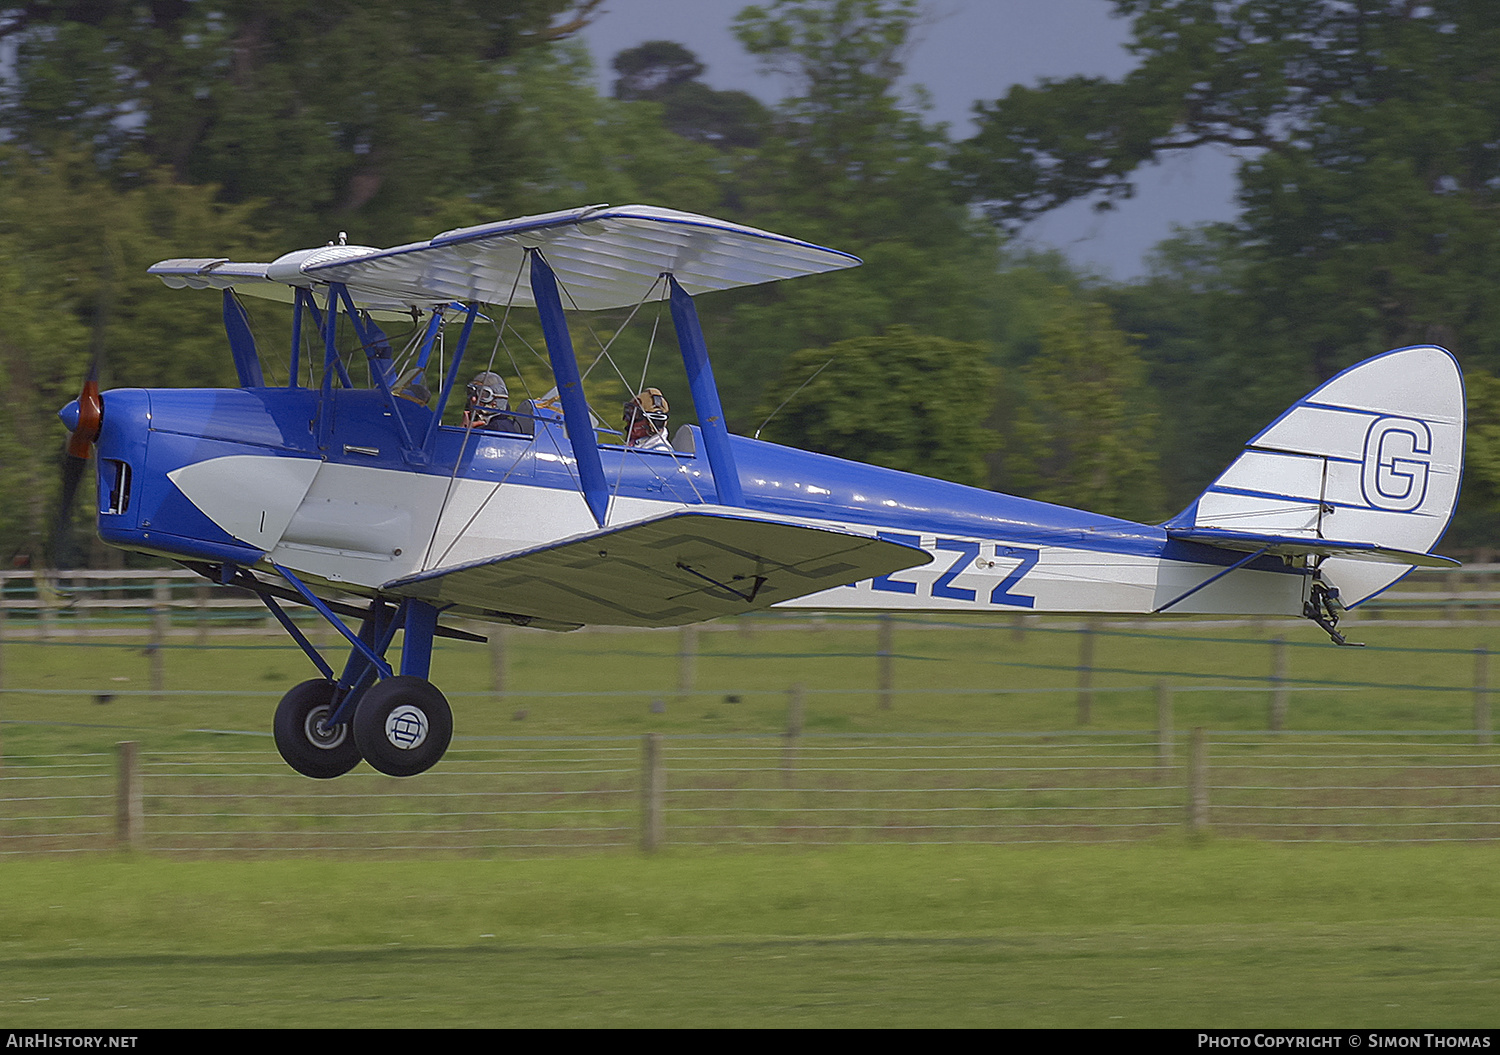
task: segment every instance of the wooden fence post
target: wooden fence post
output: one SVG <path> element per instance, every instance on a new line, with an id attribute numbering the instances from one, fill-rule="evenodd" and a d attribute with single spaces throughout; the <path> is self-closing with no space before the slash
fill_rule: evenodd
<path id="1" fill-rule="evenodd" d="M 40 640 L 48 640 L 52 638 L 56 616 L 56 600 L 55 579 L 47 570 L 36 568 L 33 573 L 37 606 L 36 614 Z"/>
<path id="2" fill-rule="evenodd" d="M 5 595 L 5 590 L 7 583 L 7 577 L 4 573 L 0 573 L 0 689 L 4 689 L 4 660 L 3 653 L 5 634 L 7 629 L 6 621 L 8 601 Z"/>
<path id="3" fill-rule="evenodd" d="M 1197 726 L 1192 729 L 1190 753 L 1188 817 L 1188 825 L 1191 832 L 1198 834 L 1208 830 L 1209 797 L 1207 780 L 1208 764 L 1206 734 L 1203 726 Z"/>
<path id="4" fill-rule="evenodd" d="M 893 659 L 894 621 L 891 613 L 881 613 L 878 618 L 877 667 L 879 707 L 883 710 L 890 710 L 892 706 L 892 697 L 894 686 Z"/>
<path id="5" fill-rule="evenodd" d="M 496 697 L 503 697 L 508 688 L 508 627 L 497 625 L 489 629 L 489 635 L 491 666 L 491 679 L 492 691 Z"/>
<path id="6" fill-rule="evenodd" d="M 150 682 L 152 692 L 158 699 L 165 689 L 165 645 L 171 617 L 170 608 L 170 583 L 164 579 L 155 579 L 152 591 L 151 636 L 147 650 L 150 662 Z"/>
<path id="7" fill-rule="evenodd" d="M 208 643 L 209 637 L 210 607 L 210 587 L 208 583 L 196 583 L 193 588 L 195 603 L 196 627 L 196 643 L 201 646 Z"/>
<path id="8" fill-rule="evenodd" d="M 1093 699 L 1092 676 L 1094 661 L 1095 637 L 1097 625 L 1093 620 L 1086 622 L 1081 632 L 1079 664 L 1077 669 L 1078 675 L 1077 719 L 1079 725 L 1090 725 Z"/>
<path id="9" fill-rule="evenodd" d="M 139 769 L 138 742 L 127 741 L 117 743 L 116 829 L 117 842 L 128 849 L 138 846 L 144 827 L 143 799 Z"/>
<path id="10" fill-rule="evenodd" d="M 689 623 L 680 629 L 678 658 L 679 662 L 678 679 L 678 695 L 683 698 L 693 693 L 696 681 L 696 660 L 698 648 L 698 625 Z"/>
<path id="11" fill-rule="evenodd" d="M 1272 640 L 1272 669 L 1270 677 L 1271 693 L 1268 720 L 1269 729 L 1274 732 L 1282 731 L 1285 721 L 1288 703 L 1288 690 L 1286 684 L 1288 669 L 1288 650 L 1286 640 L 1279 636 Z"/>
<path id="12" fill-rule="evenodd" d="M 72 610 L 72 637 L 76 640 L 86 640 L 89 635 L 89 592 L 86 577 L 75 575 L 68 579 L 68 591 L 71 601 L 67 607 Z"/>
<path id="13" fill-rule="evenodd" d="M 644 738 L 644 758 L 642 792 L 642 850 L 649 853 L 658 850 L 664 842 L 664 808 L 665 776 L 662 745 L 664 737 L 658 733 L 647 733 Z"/>
<path id="14" fill-rule="evenodd" d="M 1474 693 L 1474 724 L 1479 745 L 1487 745 L 1491 743 L 1491 719 L 1488 686 L 1488 649 L 1483 646 L 1475 648 Z"/>
<path id="15" fill-rule="evenodd" d="M 799 738 L 802 732 L 804 720 L 804 690 L 802 684 L 798 683 L 792 685 L 788 690 L 788 710 L 787 729 L 785 735 L 782 768 L 783 786 L 791 786 Z"/>
<path id="16" fill-rule="evenodd" d="M 1156 688 L 1158 740 L 1158 779 L 1165 779 L 1172 764 L 1173 752 L 1173 693 L 1170 684 L 1165 681 L 1158 681 Z"/>

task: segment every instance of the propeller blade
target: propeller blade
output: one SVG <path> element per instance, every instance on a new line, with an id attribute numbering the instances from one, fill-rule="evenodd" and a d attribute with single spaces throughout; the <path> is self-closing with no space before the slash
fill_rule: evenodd
<path id="1" fill-rule="evenodd" d="M 49 566 L 55 565 L 57 557 L 61 554 L 66 538 L 74 503 L 80 483 L 86 471 L 88 462 L 86 457 L 80 458 L 69 453 L 64 460 L 61 492 L 57 516 L 51 538 L 52 559 L 48 561 Z"/>
<path id="2" fill-rule="evenodd" d="M 112 301 L 116 251 L 107 240 L 100 270 L 98 296 L 94 320 L 89 367 L 77 401 L 78 414 L 67 443 L 59 505 L 51 540 L 51 551 L 46 562 L 49 568 L 56 568 L 57 557 L 61 554 L 78 489 L 83 477 L 92 448 L 99 437 L 102 424 L 103 402 L 99 387 L 99 380 L 105 348 L 106 325 Z"/>
<path id="3" fill-rule="evenodd" d="M 77 401 L 78 411 L 77 421 L 69 435 L 63 467 L 62 484 L 56 520 L 50 541 L 52 553 L 48 564 L 53 566 L 62 551 L 79 487 L 85 473 L 91 449 L 99 436 L 102 424 L 103 404 L 97 381 L 98 359 L 96 355 Z"/>

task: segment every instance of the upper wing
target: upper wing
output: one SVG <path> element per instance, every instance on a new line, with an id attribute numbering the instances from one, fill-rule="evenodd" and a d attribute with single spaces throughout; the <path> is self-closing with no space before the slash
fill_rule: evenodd
<path id="1" fill-rule="evenodd" d="M 637 206 L 595 206 L 452 230 L 425 241 L 385 250 L 344 244 L 297 251 L 268 264 L 236 264 L 226 260 L 184 259 L 164 261 L 149 269 L 170 285 L 237 289 L 253 295 L 290 300 L 290 286 L 308 288 L 333 282 L 346 283 L 352 298 L 362 306 L 392 310 L 424 309 L 455 301 L 532 305 L 526 250 L 541 249 L 574 307 L 590 310 L 632 306 L 642 300 L 667 271 L 691 294 L 756 284 L 856 266 L 861 262 L 854 256 L 762 230 L 704 216 L 655 207 Z"/>
<path id="2" fill-rule="evenodd" d="M 233 288 L 271 299 L 279 299 L 289 303 L 294 299 L 291 287 L 269 279 L 266 274 L 269 263 L 232 262 L 227 258 L 175 258 L 157 262 L 147 272 L 157 276 L 170 288 L 219 289 Z"/>
<path id="3" fill-rule="evenodd" d="M 929 562 L 931 557 L 920 549 L 766 515 L 699 507 L 592 533 L 511 555 L 397 579 L 382 586 L 384 591 L 441 605 L 457 605 L 493 618 L 534 619 L 540 623 L 646 626 L 679 625 L 766 608 L 775 603 Z"/>

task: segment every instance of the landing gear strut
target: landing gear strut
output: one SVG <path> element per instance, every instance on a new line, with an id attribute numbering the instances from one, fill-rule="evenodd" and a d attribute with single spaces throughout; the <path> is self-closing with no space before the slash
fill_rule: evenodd
<path id="1" fill-rule="evenodd" d="M 333 669 L 279 606 L 272 591 L 242 572 L 223 570 L 224 581 L 240 581 L 242 575 L 295 640 L 325 676 L 293 687 L 278 705 L 274 722 L 275 742 L 284 759 L 299 773 L 322 780 L 348 773 L 363 757 L 374 769 L 392 776 L 411 776 L 428 770 L 444 756 L 453 734 L 452 711 L 442 693 L 427 679 L 434 636 L 438 631 L 436 607 L 410 598 L 395 606 L 380 597 L 369 602 L 357 634 L 350 630 L 328 604 L 319 599 L 289 570 L 272 565 L 298 593 L 348 639 L 352 647 L 342 675 L 335 680 Z M 399 675 L 383 658 L 398 630 L 405 630 Z M 484 640 L 465 633 L 445 629 L 446 634 Z"/>
<path id="2" fill-rule="evenodd" d="M 1340 600 L 1337 588 L 1329 585 L 1322 579 L 1319 573 L 1314 572 L 1309 598 L 1304 605 L 1304 616 L 1315 622 L 1330 635 L 1331 639 L 1338 645 L 1352 647 L 1364 647 L 1363 643 L 1351 643 L 1337 629 L 1338 622 L 1346 610 Z"/>

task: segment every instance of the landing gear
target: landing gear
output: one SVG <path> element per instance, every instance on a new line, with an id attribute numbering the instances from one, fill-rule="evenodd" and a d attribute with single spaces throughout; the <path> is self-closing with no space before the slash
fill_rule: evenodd
<path id="1" fill-rule="evenodd" d="M 426 679 L 407 675 L 397 675 L 380 682 L 367 690 L 359 701 L 352 724 L 354 740 L 360 752 L 373 768 L 392 776 L 410 776 L 426 771 L 441 759 L 451 741 L 453 726 L 451 709 L 442 693 Z"/>
<path id="2" fill-rule="evenodd" d="M 275 743 L 284 760 L 294 769 L 303 775 L 319 779 L 328 779 L 343 775 L 357 765 L 362 756 L 348 724 L 327 724 L 333 712 L 334 681 L 315 678 L 295 686 L 283 697 L 276 711 L 273 726 Z"/>
<path id="3" fill-rule="evenodd" d="M 1364 647 L 1362 643 L 1349 642 L 1337 628 L 1340 618 L 1346 610 L 1340 600 L 1338 590 L 1324 581 L 1319 573 L 1315 571 L 1311 586 L 1309 599 L 1304 604 L 1304 616 L 1315 622 L 1328 633 L 1336 645 L 1351 647 Z"/>
<path id="4" fill-rule="evenodd" d="M 391 776 L 409 776 L 424 772 L 441 760 L 453 736 L 452 712 L 443 694 L 426 678 L 437 626 L 437 608 L 424 602 L 406 598 L 395 608 L 378 596 L 370 602 L 356 635 L 333 610 L 286 569 L 273 565 L 302 598 L 341 632 L 353 647 L 343 673 L 339 678 L 294 622 L 284 614 L 269 589 L 258 590 L 267 606 L 326 677 L 296 685 L 279 704 L 274 720 L 275 742 L 284 759 L 299 773 L 324 780 L 347 773 L 363 758 L 375 769 Z M 400 673 L 396 675 L 384 656 L 398 630 L 404 631 Z M 447 636 L 474 637 L 449 629 Z M 260 585 L 251 575 L 248 582 Z"/>

